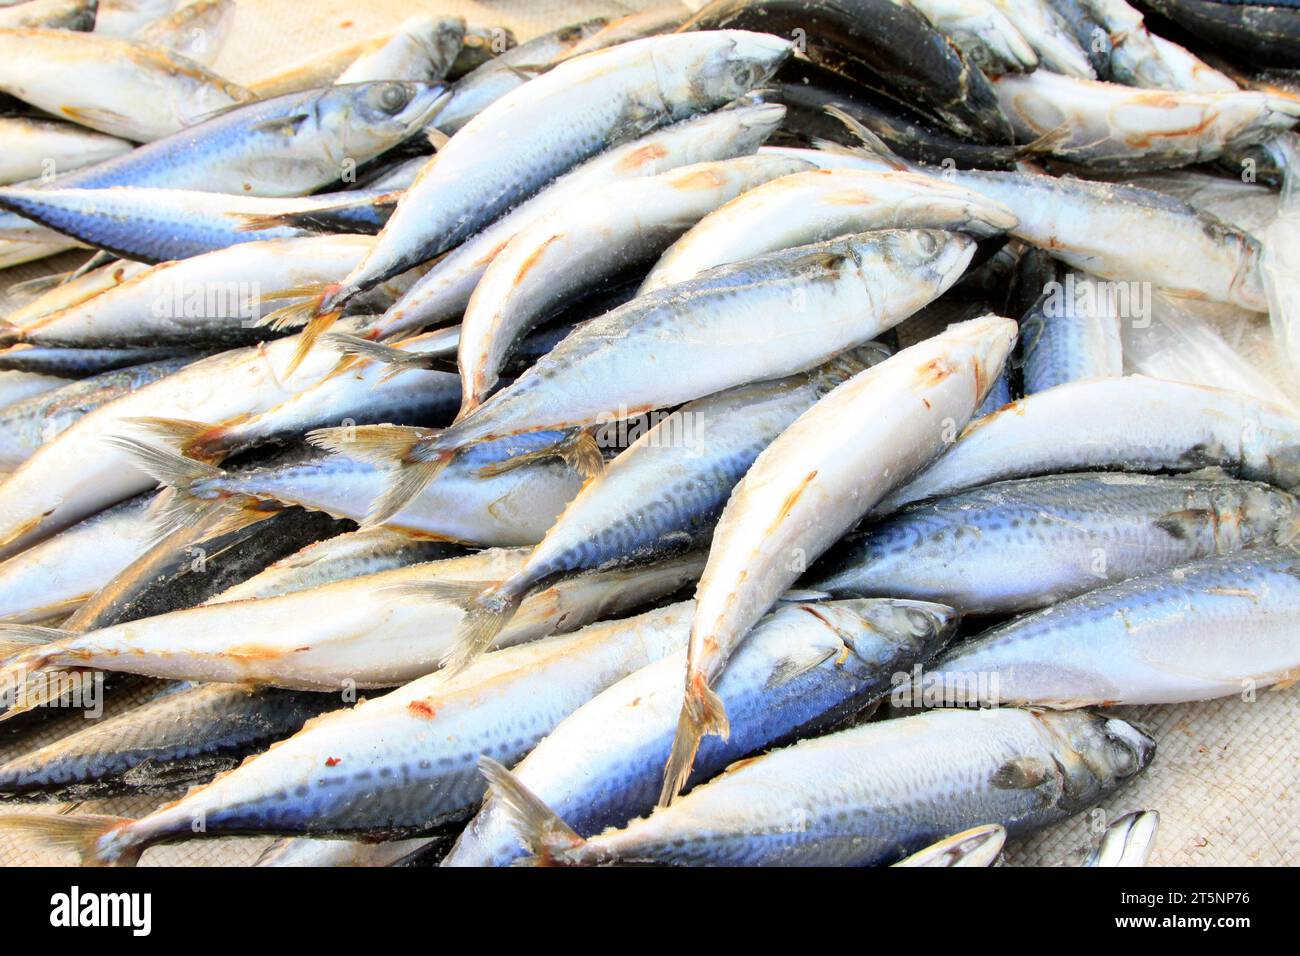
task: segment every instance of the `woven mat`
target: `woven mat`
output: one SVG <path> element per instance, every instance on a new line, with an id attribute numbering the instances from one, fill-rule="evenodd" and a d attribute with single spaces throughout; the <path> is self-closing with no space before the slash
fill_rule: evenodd
<path id="1" fill-rule="evenodd" d="M 1300 741 L 1293 729 L 1300 724 L 1300 690 L 1264 691 L 1252 702 L 1230 699 L 1187 705 L 1120 709 L 1117 714 L 1141 722 L 1159 741 L 1154 765 L 1132 785 L 1101 805 L 1102 814 L 1086 814 L 1011 845 L 1007 861 L 1022 865 L 1058 865 L 1095 838 L 1095 827 L 1131 809 L 1157 809 L 1161 815 L 1161 829 L 1151 861 L 1153 865 L 1300 865 L 1300 814 L 1291 795 L 1300 789 Z M 611 0 L 472 0 L 434 3 L 411 0 L 384 0 L 363 4 L 347 0 L 239 0 L 231 34 L 214 69 L 236 81 L 250 82 L 293 64 L 312 51 L 351 42 L 392 27 L 414 12 L 462 13 L 473 24 L 508 26 L 521 40 L 558 25 L 600 15 L 614 15 L 661 4 Z M 144 853 L 141 865 L 248 865 L 272 841 L 262 838 L 233 838 L 155 847 Z M 1267 336 L 1257 323 L 1224 330 L 1226 337 L 1262 366 L 1267 366 Z M 65 858 L 40 853 L 13 838 L 0 835 L 0 865 L 68 863 Z M 76 811 L 140 816 L 163 801 L 146 798 L 81 803 Z M 4 284 L 80 263 L 85 254 L 72 254 L 7 272 L 0 280 Z M 74 730 L 83 718 L 72 716 L 24 742 L 24 750 Z M 20 750 L 0 742 L 0 761 Z M 109 712 L 131 705 L 128 699 L 115 702 Z M 48 806 L 41 812 L 59 812 L 70 807 Z"/>

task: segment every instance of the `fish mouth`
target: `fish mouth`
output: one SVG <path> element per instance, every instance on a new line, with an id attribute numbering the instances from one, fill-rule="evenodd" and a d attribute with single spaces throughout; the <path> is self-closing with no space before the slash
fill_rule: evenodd
<path id="1" fill-rule="evenodd" d="M 417 92 L 403 114 L 403 127 L 409 135 L 426 126 L 435 119 L 452 100 L 453 94 L 450 88 L 442 84 L 427 85 Z"/>

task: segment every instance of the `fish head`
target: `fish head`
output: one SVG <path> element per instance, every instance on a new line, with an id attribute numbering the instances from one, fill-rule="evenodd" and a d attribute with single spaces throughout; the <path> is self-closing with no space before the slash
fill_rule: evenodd
<path id="1" fill-rule="evenodd" d="M 1089 805 L 1105 793 L 1115 789 L 1142 771 L 1152 760 L 1156 747 L 1155 739 L 1129 721 L 1081 710 L 1034 712 L 1055 741 L 1054 754 L 1063 777 L 1064 801 L 1080 808 Z"/>
<path id="2" fill-rule="evenodd" d="M 1253 538 L 1257 535 L 1275 544 L 1282 545 L 1288 544 L 1300 538 L 1300 501 L 1292 494 L 1267 486 L 1248 485 L 1244 489 L 1239 505 L 1239 512 L 1232 517 L 1241 536 Z M 1226 523 L 1220 518 L 1220 526 Z"/>
<path id="3" fill-rule="evenodd" d="M 793 50 L 793 44 L 788 40 L 767 34 L 736 30 L 679 34 L 672 38 L 675 42 L 689 41 L 700 46 L 699 56 L 682 70 L 681 76 L 690 84 L 693 101 L 707 105 L 722 105 L 745 95 L 768 81 Z"/>
<path id="4" fill-rule="evenodd" d="M 977 242 L 969 235 L 937 229 L 899 229 L 867 232 L 847 240 L 850 250 L 871 248 L 901 273 L 914 275 L 933 289 L 935 298 L 952 286 L 965 272 L 975 252 Z M 862 281 L 866 283 L 875 281 L 877 277 L 863 268 Z M 855 257 L 861 262 L 871 261 L 872 257 L 858 253 Z"/>
<path id="5" fill-rule="evenodd" d="M 941 343 L 954 367 L 969 362 L 974 374 L 976 407 L 982 402 L 1003 370 L 1017 337 L 1018 325 L 1014 320 L 991 314 L 951 324 L 945 332 L 931 340 L 937 344 Z"/>
<path id="6" fill-rule="evenodd" d="M 874 668 L 894 669 L 929 660 L 950 642 L 956 631 L 960 616 L 959 612 L 946 605 L 918 600 L 898 599 L 852 599 L 828 603 L 823 607 L 836 607 L 843 622 L 839 628 L 841 638 L 859 660 Z"/>
<path id="7" fill-rule="evenodd" d="M 353 84 L 343 84 L 321 91 L 316 102 L 314 112 L 321 133 L 331 136 L 333 141 L 345 143 L 345 155 L 357 158 L 369 158 L 409 137 L 425 126 L 451 98 L 445 85 L 392 81 L 379 81 Z"/>

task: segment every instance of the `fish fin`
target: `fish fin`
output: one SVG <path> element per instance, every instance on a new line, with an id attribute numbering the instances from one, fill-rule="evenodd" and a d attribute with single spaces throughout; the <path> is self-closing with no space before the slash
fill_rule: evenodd
<path id="1" fill-rule="evenodd" d="M 437 369 L 454 372 L 456 368 L 454 357 L 409 351 L 374 341 L 350 333 L 332 332 L 322 336 L 321 343 L 346 355 L 359 357 L 378 362 L 389 367 L 381 377 L 380 381 L 386 381 L 407 370 L 426 370 Z"/>
<path id="2" fill-rule="evenodd" d="M 377 424 L 360 426 L 341 426 L 315 429 L 307 433 L 306 440 L 313 445 L 331 452 L 382 466 L 393 467 L 403 463 L 418 444 L 436 434 L 436 430 L 393 424 Z"/>
<path id="3" fill-rule="evenodd" d="M 1016 149 L 1015 154 L 1018 158 L 1030 158 L 1040 155 L 1052 153 L 1058 146 L 1068 140 L 1071 132 L 1069 124 L 1062 124 L 1042 134 L 1028 143 Z"/>
<path id="4" fill-rule="evenodd" d="M 222 455 L 223 449 L 211 447 L 225 430 L 223 426 L 197 421 L 155 417 L 134 417 L 123 419 L 125 424 L 146 432 L 183 456 L 202 462 L 211 462 Z"/>
<path id="5" fill-rule="evenodd" d="M 305 112 L 286 116 L 274 117 L 249 125 L 249 132 L 258 132 L 281 133 L 287 136 L 293 136 L 309 117 Z"/>
<path id="6" fill-rule="evenodd" d="M 6 348 L 13 345 L 21 343 L 24 339 L 24 334 L 22 329 L 18 326 L 0 318 L 0 348 Z"/>
<path id="7" fill-rule="evenodd" d="M 222 475 L 222 470 L 213 465 L 190 458 L 171 450 L 129 436 L 109 435 L 103 440 L 128 456 L 133 465 L 163 485 L 184 490 L 189 488 L 194 482 Z"/>
<path id="8" fill-rule="evenodd" d="M 783 593 L 777 600 L 782 603 L 816 603 L 830 600 L 833 596 L 830 592 L 805 589 L 800 590 L 792 589 Z"/>
<path id="9" fill-rule="evenodd" d="M 143 848 L 129 847 L 112 860 L 105 860 L 99 845 L 101 838 L 115 830 L 135 822 L 128 818 L 100 815 L 84 815 L 16 813 L 0 815 L 0 832 L 28 837 L 47 849 L 75 853 L 82 866 L 120 865 L 134 867 Z"/>
<path id="10" fill-rule="evenodd" d="M 330 310 L 312 315 L 299 335 L 299 341 L 292 357 L 286 369 L 286 375 L 292 375 L 313 349 L 319 337 L 336 323 L 342 314 L 341 310 Z"/>
<path id="11" fill-rule="evenodd" d="M 843 124 L 854 137 L 861 141 L 863 149 L 871 155 L 891 163 L 901 170 L 910 169 L 909 165 L 900 157 L 877 134 L 839 107 L 832 104 L 825 107 L 825 112 L 834 119 Z M 844 148 L 839 144 L 829 144 L 839 148 Z M 821 140 L 813 144 L 818 147 Z"/>
<path id="12" fill-rule="evenodd" d="M 770 689 L 786 684 L 815 669 L 828 660 L 838 657 L 842 653 L 841 649 L 834 648 L 823 650 L 815 648 L 805 648 L 806 653 L 802 656 L 787 656 L 780 661 L 769 676 L 765 686 Z"/>
<path id="13" fill-rule="evenodd" d="M 70 636 L 73 632 L 59 628 L 25 624 L 0 624 L 0 660 L 6 661 L 18 654 L 28 651 L 33 647 L 47 644 Z"/>
<path id="14" fill-rule="evenodd" d="M 281 503 L 263 503 L 242 495 L 232 494 L 214 498 L 197 498 L 180 489 L 169 487 L 162 492 L 150 508 L 150 517 L 155 527 L 154 544 L 183 529 L 199 529 L 204 540 L 235 531 L 269 515 L 267 508 L 277 510 L 284 507 Z"/>
<path id="15" fill-rule="evenodd" d="M 689 678 L 684 702 L 672 748 L 665 769 L 665 775 L 659 801 L 659 806 L 667 806 L 680 794 L 688 779 L 703 736 L 708 733 L 716 733 L 726 739 L 729 734 L 729 725 L 722 701 L 709 686 L 703 674 L 693 673 Z"/>
<path id="16" fill-rule="evenodd" d="M 589 432 L 580 431 L 552 445 L 478 468 L 476 474 L 480 477 L 495 477 L 523 466 L 558 457 L 577 474 L 586 479 L 597 477 L 604 471 L 604 459 L 599 444 Z"/>
<path id="17" fill-rule="evenodd" d="M 59 112 L 79 125 L 97 128 L 105 125 L 119 127 L 129 119 L 123 113 L 100 108 L 68 106 L 59 107 Z"/>
<path id="18" fill-rule="evenodd" d="M 52 700 L 61 697 L 67 687 L 55 676 L 69 671 L 52 664 L 62 649 L 60 642 L 77 635 L 69 633 L 50 640 L 45 639 L 50 628 L 34 628 L 30 625 L 0 624 L 0 637 L 18 642 L 27 637 L 40 638 L 39 643 L 27 643 L 0 667 L 0 687 L 4 688 L 3 699 L 6 709 L 0 715 L 2 721 L 42 706 Z"/>
<path id="19" fill-rule="evenodd" d="M 64 272 L 22 281 L 9 286 L 6 291 L 8 300 L 11 305 L 24 305 L 33 301 L 55 288 L 61 285 L 72 276 L 72 272 Z"/>
<path id="20" fill-rule="evenodd" d="M 1166 513 L 1155 520 L 1154 525 L 1178 540 L 1189 540 L 1202 530 L 1212 527 L 1215 519 L 1214 513 L 1208 509 L 1190 508 L 1178 511 Z"/>
<path id="21" fill-rule="evenodd" d="M 433 460 L 403 464 L 391 473 L 383 491 L 374 501 L 360 525 L 363 530 L 381 525 L 393 518 L 422 493 L 427 486 L 433 482 L 454 456 L 455 452 L 443 452 Z"/>
<path id="22" fill-rule="evenodd" d="M 450 676 L 460 673 L 489 649 L 492 643 L 514 616 L 523 600 L 524 595 L 507 586 L 510 582 L 502 582 L 485 587 L 464 605 L 466 613 L 459 626 L 453 643 L 440 659 L 441 669 Z"/>
<path id="23" fill-rule="evenodd" d="M 1033 789 L 1050 779 L 1055 770 L 1044 761 L 1030 757 L 1019 757 L 1007 761 L 994 771 L 990 778 L 990 784 L 997 789 Z"/>
<path id="24" fill-rule="evenodd" d="M 494 586 L 497 582 L 481 581 L 434 580 L 436 581 L 408 581 L 383 587 L 384 591 L 400 597 L 429 601 L 437 601 L 452 604 L 466 610 L 476 597 L 485 590 Z"/>
<path id="25" fill-rule="evenodd" d="M 284 228 L 296 228 L 295 218 L 299 213 L 236 213 L 231 217 L 236 221 L 235 231 L 241 233 L 256 232 Z"/>
<path id="26" fill-rule="evenodd" d="M 531 859 L 526 862 L 532 865 L 560 865 L 572 862 L 573 851 L 586 842 L 536 795 L 502 764 L 485 755 L 479 758 L 479 769 L 487 781 L 490 794 L 501 803 L 508 825 L 531 854 Z"/>

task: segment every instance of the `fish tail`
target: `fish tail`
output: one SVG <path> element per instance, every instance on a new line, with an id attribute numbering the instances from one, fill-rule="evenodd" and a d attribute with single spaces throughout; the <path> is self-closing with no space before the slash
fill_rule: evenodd
<path id="1" fill-rule="evenodd" d="M 436 430 L 392 424 L 319 428 L 308 432 L 306 438 L 309 443 L 332 453 L 387 467 L 394 467 L 406 462 L 417 446 L 436 435 Z"/>
<path id="2" fill-rule="evenodd" d="M 465 607 L 466 613 L 459 626 L 452 646 L 445 652 L 440 661 L 441 666 L 450 676 L 463 670 L 489 649 L 492 643 L 513 617 L 521 604 L 523 596 L 510 586 L 510 582 L 503 582 L 483 590 L 472 598 Z"/>
<path id="3" fill-rule="evenodd" d="M 21 343 L 24 339 L 23 330 L 18 326 L 5 320 L 0 319 L 0 348 L 6 348 L 13 345 Z"/>
<path id="4" fill-rule="evenodd" d="M 360 525 L 362 529 L 374 528 L 390 520 L 422 493 L 450 463 L 456 454 L 455 450 L 438 453 L 432 460 L 403 463 L 390 476 L 383 490 L 373 503 Z"/>
<path id="5" fill-rule="evenodd" d="M 224 426 L 197 421 L 156 417 L 135 417 L 122 420 L 125 424 L 148 433 L 183 456 L 202 462 L 211 462 L 222 456 L 224 450 L 220 444 L 226 430 Z"/>
<path id="6" fill-rule="evenodd" d="M 515 456 L 509 459 L 480 467 L 476 472 L 479 477 L 495 477 L 521 467 L 549 459 L 558 458 L 584 479 L 598 477 L 604 471 L 604 458 L 600 447 L 594 436 L 587 432 L 580 431 L 552 445 Z"/>
<path id="7" fill-rule="evenodd" d="M 82 815 L 15 813 L 0 815 L 0 832 L 26 837 L 45 848 L 76 854 L 82 866 L 135 866 L 143 848 L 126 839 L 133 819 L 102 815 Z M 116 833 L 122 837 L 116 840 L 104 839 Z"/>
<path id="8" fill-rule="evenodd" d="M 466 614 L 458 629 L 455 640 L 439 661 L 442 669 L 448 676 L 454 676 L 484 653 L 514 615 L 524 598 L 509 582 L 436 580 L 404 582 L 384 589 L 414 599 L 448 603 L 463 609 Z"/>
<path id="9" fill-rule="evenodd" d="M 163 485 L 185 491 L 197 481 L 220 476 L 223 472 L 218 467 L 186 456 L 168 448 L 161 447 L 139 439 L 123 435 L 109 435 L 104 441 L 126 454 L 135 466 Z"/>
<path id="10" fill-rule="evenodd" d="M 832 104 L 825 107 L 825 112 L 846 127 L 850 133 L 862 143 L 861 149 L 878 159 L 891 162 L 900 170 L 906 170 L 910 168 L 907 162 L 897 155 L 880 136 L 839 107 Z M 829 147 L 843 149 L 841 144 L 817 139 L 813 144 L 817 148 Z"/>
<path id="11" fill-rule="evenodd" d="M 445 357 L 404 350 L 349 333 L 332 332 L 322 336 L 322 344 L 335 349 L 345 355 L 375 361 L 388 367 L 380 377 L 382 383 L 407 370 L 444 367 L 454 371 L 454 361 Z"/>
<path id="12" fill-rule="evenodd" d="M 72 632 L 63 629 L 27 624 L 0 624 L 0 660 L 7 661 L 17 655 L 28 651 L 37 646 L 44 645 L 69 636 Z"/>
<path id="13" fill-rule="evenodd" d="M 717 734 L 726 739 L 729 734 L 729 724 L 722 701 L 709 686 L 703 674 L 693 673 L 688 681 L 686 694 L 671 752 L 666 765 L 663 785 L 659 801 L 659 806 L 669 806 L 681 792 L 689 778 L 693 763 L 703 737 L 710 733 Z"/>
<path id="14" fill-rule="evenodd" d="M 565 865 L 579 862 L 577 852 L 586 842 L 534 793 L 503 765 L 487 756 L 481 756 L 479 760 L 480 771 L 487 780 L 490 794 L 501 803 L 509 826 L 532 855 L 525 863 L 531 865 Z"/>
<path id="15" fill-rule="evenodd" d="M 341 308 L 313 314 L 309 319 L 299 335 L 298 342 L 292 357 L 286 369 L 286 375 L 292 375 L 311 352 L 320 336 L 331 328 L 343 314 Z"/>
<path id="16" fill-rule="evenodd" d="M 233 217 L 238 224 L 234 227 L 236 232 L 255 232 L 288 227 L 293 228 L 299 226 L 296 220 L 297 212 L 288 213 L 237 213 Z"/>

